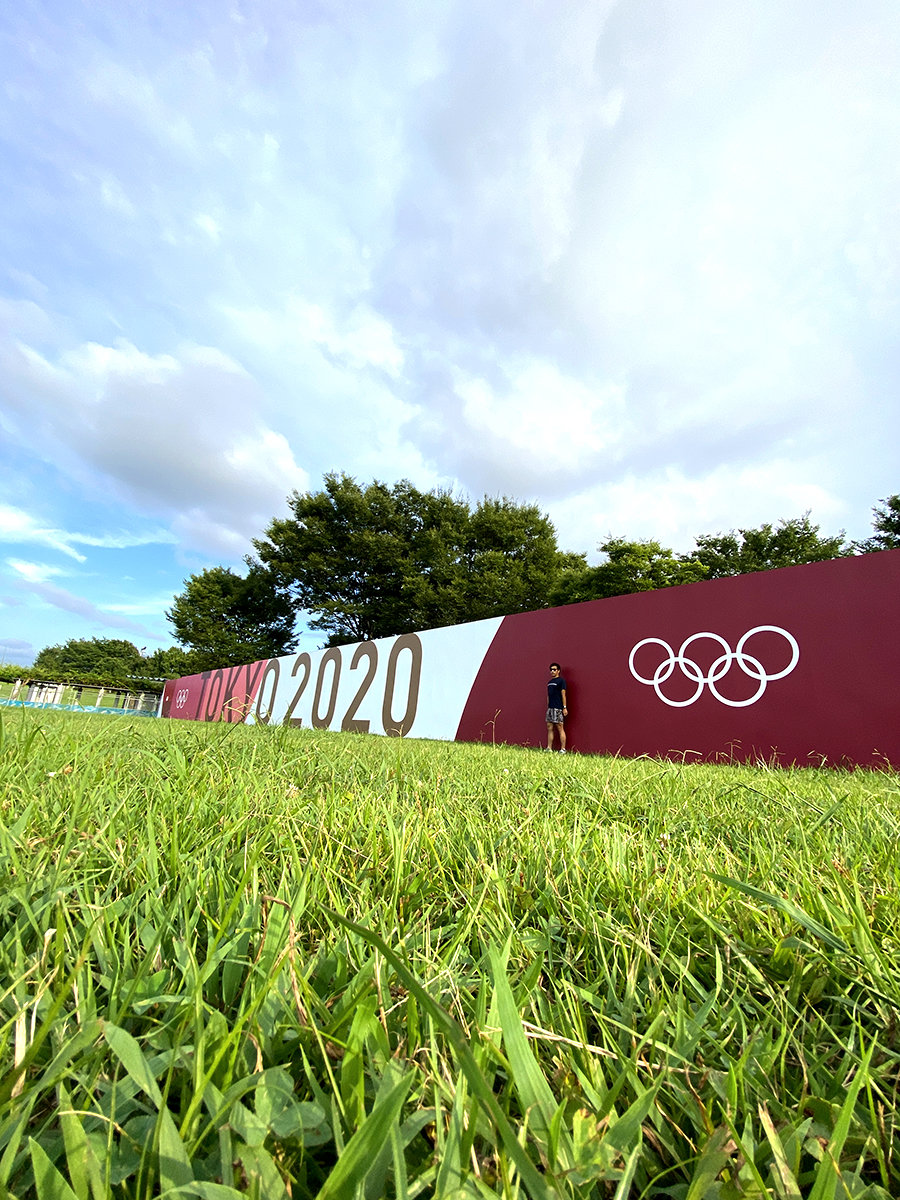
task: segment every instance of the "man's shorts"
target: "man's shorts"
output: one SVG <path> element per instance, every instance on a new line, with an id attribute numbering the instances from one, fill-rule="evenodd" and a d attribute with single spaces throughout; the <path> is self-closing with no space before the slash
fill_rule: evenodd
<path id="1" fill-rule="evenodd" d="M 564 724 L 564 711 L 560 708 L 556 708 L 548 707 L 547 711 L 546 722 L 549 724 Z"/>

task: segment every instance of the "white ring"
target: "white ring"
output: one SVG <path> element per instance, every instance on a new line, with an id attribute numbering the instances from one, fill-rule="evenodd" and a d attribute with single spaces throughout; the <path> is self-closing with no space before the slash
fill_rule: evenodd
<path id="1" fill-rule="evenodd" d="M 633 661 L 636 653 L 643 645 L 654 643 L 663 646 L 669 655 L 669 660 L 668 662 L 669 670 L 662 682 L 670 676 L 676 664 L 674 655 L 671 647 L 668 642 L 658 638 L 652 637 L 648 637 L 639 642 L 633 647 L 629 657 L 629 668 L 633 676 L 641 682 L 648 685 L 655 684 L 656 679 L 647 679 L 637 673 L 634 668 Z"/>
<path id="2" fill-rule="evenodd" d="M 743 647 L 747 640 L 758 632 L 770 632 L 782 635 L 788 642 L 792 649 L 792 656 L 788 666 L 780 672 L 768 675 L 768 680 L 773 681 L 784 677 L 792 671 L 797 664 L 800 655 L 799 646 L 795 638 L 787 631 L 779 627 L 767 625 L 755 627 L 744 634 L 738 643 L 736 654 L 739 658 L 743 652 Z"/>
<path id="3" fill-rule="evenodd" d="M 742 654 L 738 660 L 742 670 L 747 674 L 753 674 L 745 669 L 744 659 L 756 664 L 759 672 L 756 676 L 759 681 L 757 692 L 748 699 L 738 701 L 729 699 L 718 692 L 715 685 L 716 679 L 711 668 L 710 675 L 708 680 L 710 691 L 720 702 L 730 707 L 744 707 L 754 703 L 760 699 L 765 691 L 769 677 L 765 672 L 760 662 L 751 656 Z"/>

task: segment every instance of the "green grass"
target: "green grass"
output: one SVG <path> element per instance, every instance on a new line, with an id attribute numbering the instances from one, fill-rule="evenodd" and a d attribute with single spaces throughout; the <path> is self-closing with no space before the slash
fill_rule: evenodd
<path id="1" fill-rule="evenodd" d="M 900 782 L 896 775 L 673 764 L 278 729 L 38 712 L 3 712 L 0 730 L 0 1196 L 95 1200 L 105 1197 L 524 1197 L 882 1197 L 900 1194 L 897 1124 Z"/>

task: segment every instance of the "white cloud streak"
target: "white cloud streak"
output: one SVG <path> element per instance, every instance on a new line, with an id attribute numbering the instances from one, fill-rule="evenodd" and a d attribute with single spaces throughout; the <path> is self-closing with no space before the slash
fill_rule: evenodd
<path id="1" fill-rule="evenodd" d="M 79 545 L 105 549 L 122 549 L 159 544 L 172 544 L 177 540 L 169 530 L 157 529 L 143 533 L 122 532 L 99 535 L 64 530 L 46 527 L 28 512 L 10 505 L 0 504 L 0 544 L 20 543 L 47 546 L 83 564 L 87 557 L 74 548 Z"/>
<path id="2" fill-rule="evenodd" d="M 76 616 L 84 620 L 96 628 L 122 631 L 159 641 L 160 632 L 96 604 L 88 599 L 51 583 L 34 580 L 25 580 L 21 585 L 31 595 L 51 607 Z"/>

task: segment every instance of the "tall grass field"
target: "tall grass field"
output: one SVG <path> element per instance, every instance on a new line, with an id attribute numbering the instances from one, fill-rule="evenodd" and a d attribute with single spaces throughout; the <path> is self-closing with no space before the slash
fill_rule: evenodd
<path id="1" fill-rule="evenodd" d="M 0 730 L 0 1197 L 83 1200 L 111 1197 L 291 1198 L 472 1197 L 880 1198 L 900 1195 L 898 1120 L 900 980 L 900 778 L 889 773 L 767 769 L 604 758 L 289 729 L 6 710 Z"/>

